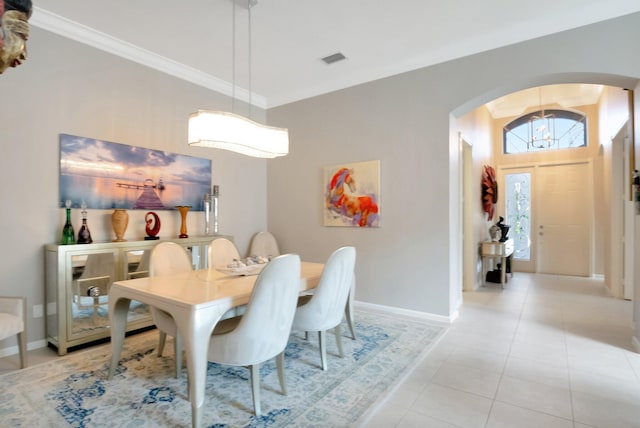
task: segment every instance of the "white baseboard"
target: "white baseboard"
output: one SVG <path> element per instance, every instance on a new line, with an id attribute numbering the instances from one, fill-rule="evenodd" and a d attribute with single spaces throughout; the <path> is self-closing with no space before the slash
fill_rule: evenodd
<path id="1" fill-rule="evenodd" d="M 19 347 L 16 345 L 0 349 L 0 358 L 8 356 L 15 355 L 19 353 Z M 37 341 L 27 343 L 27 351 L 47 347 L 47 340 L 39 340 Z"/>
<path id="2" fill-rule="evenodd" d="M 440 315 L 417 311 L 404 309 L 358 301 L 354 301 L 354 305 L 357 309 L 361 309 L 370 312 L 377 312 L 386 314 L 431 321 L 450 324 L 458 318 L 459 314 L 457 310 L 449 317 Z"/>

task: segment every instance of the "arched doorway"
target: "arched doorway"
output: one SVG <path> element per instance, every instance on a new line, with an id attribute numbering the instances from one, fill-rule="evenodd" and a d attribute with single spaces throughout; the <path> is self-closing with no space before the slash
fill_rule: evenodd
<path id="1" fill-rule="evenodd" d="M 602 75 L 597 77 L 591 74 L 582 74 L 572 74 L 570 79 L 568 75 L 548 76 L 536 80 L 541 84 L 545 84 L 555 83 L 560 84 L 573 83 L 583 81 L 594 84 L 605 85 L 610 85 L 614 87 L 619 91 L 626 87 L 634 88 L 636 83 L 635 79 L 626 79 L 619 76 L 614 76 Z M 608 238 L 611 237 L 613 241 L 604 246 L 602 244 L 602 236 L 599 237 L 598 248 L 606 247 L 609 264 L 614 263 L 615 267 L 607 266 L 606 274 L 607 278 L 612 277 L 612 272 L 615 279 L 615 273 L 623 270 L 621 257 L 611 257 L 611 248 L 616 249 L 621 247 L 622 234 L 612 235 L 609 229 L 601 234 Z M 509 89 L 505 88 L 497 88 L 489 93 L 468 102 L 453 112 L 452 117 L 452 122 L 464 117 L 463 111 L 469 113 L 474 105 L 478 108 L 482 108 L 482 102 L 492 95 L 488 94 L 505 95 Z M 460 257 L 463 261 L 462 266 L 470 266 L 473 264 L 468 261 L 469 258 L 477 258 L 477 254 L 472 250 L 472 252 L 465 250 L 464 254 Z M 624 114 L 625 117 L 622 123 L 626 123 L 627 119 L 632 119 L 630 102 Z M 618 297 L 622 297 L 622 286 L 618 289 L 616 284 L 609 286 Z M 607 144 L 611 145 L 611 137 L 616 134 L 617 129 L 613 128 L 608 134 L 609 138 Z M 631 136 L 633 132 L 632 125 L 632 120 L 629 120 L 627 135 Z M 616 205 L 613 206 L 609 197 L 606 209 L 608 210 Z M 465 271 L 460 277 L 468 277 L 469 272 Z M 622 151 L 619 149 L 615 156 L 622 156 Z M 611 170 L 609 169 L 603 172 L 611 175 Z M 611 184 L 611 180 L 607 178 L 607 184 Z M 603 144 L 598 144 L 602 150 Z M 625 208 L 621 207 L 618 209 L 621 211 Z M 614 240 L 619 236 L 619 241 Z M 629 269 L 627 269 L 627 276 L 629 273 Z M 602 139 L 602 132 L 599 138 Z M 460 171 L 464 170 L 461 166 Z M 463 133 L 469 133 L 462 130 Z M 613 209 L 615 215 L 616 209 Z M 611 213 L 607 212 L 610 217 Z M 625 162 L 629 163 L 629 159 Z M 617 262 L 620 266 L 616 266 Z M 462 162 L 462 155 L 460 159 Z"/>

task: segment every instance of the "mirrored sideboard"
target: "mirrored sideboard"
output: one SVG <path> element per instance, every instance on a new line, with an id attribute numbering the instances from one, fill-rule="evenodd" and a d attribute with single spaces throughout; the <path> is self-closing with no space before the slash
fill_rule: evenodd
<path id="1" fill-rule="evenodd" d="M 207 256 L 208 246 L 211 241 L 224 236 L 204 236 L 184 238 L 67 245 L 50 244 L 45 246 L 45 314 L 47 337 L 48 342 L 57 348 L 59 355 L 65 355 L 70 348 L 100 340 L 109 337 L 108 292 L 113 281 L 138 278 L 148 276 L 149 256 L 152 248 L 160 242 L 175 242 L 186 248 L 190 254 L 194 269 L 202 269 L 207 267 Z M 140 302 L 131 301 L 128 317 L 127 332 L 141 329 L 154 325 L 148 307 Z M 228 235 L 223 237 L 232 240 Z"/>

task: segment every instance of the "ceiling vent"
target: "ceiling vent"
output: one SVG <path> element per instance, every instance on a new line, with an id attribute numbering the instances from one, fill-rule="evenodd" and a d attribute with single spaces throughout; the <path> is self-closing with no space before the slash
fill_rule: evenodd
<path id="1" fill-rule="evenodd" d="M 346 58 L 342 53 L 339 52 L 334 54 L 327 56 L 321 59 L 327 64 L 327 65 L 347 59 Z"/>

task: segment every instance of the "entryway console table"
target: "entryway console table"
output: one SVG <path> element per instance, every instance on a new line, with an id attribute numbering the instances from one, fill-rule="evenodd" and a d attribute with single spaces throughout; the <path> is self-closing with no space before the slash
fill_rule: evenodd
<path id="1" fill-rule="evenodd" d="M 486 274 L 488 270 L 488 264 L 491 263 L 492 269 L 494 263 L 499 260 L 501 267 L 501 272 L 500 283 L 503 289 L 506 282 L 507 258 L 511 257 L 514 251 L 514 239 L 508 239 L 504 242 L 492 241 L 482 242 L 481 254 L 482 260 L 482 285 L 485 285 L 486 281 Z M 511 277 L 513 277 L 513 271 L 511 271 Z"/>
<path id="2" fill-rule="evenodd" d="M 159 242 L 175 242 L 186 248 L 190 253 L 194 269 L 207 269 L 207 256 L 208 246 L 211 241 L 223 236 L 204 236 L 184 238 L 66 245 L 45 245 L 45 314 L 47 337 L 48 342 L 57 348 L 59 355 L 65 355 L 69 348 L 110 337 L 110 329 L 108 313 L 108 294 L 112 283 L 116 281 L 144 277 L 148 276 L 148 266 L 150 251 Z M 127 332 L 152 326 L 153 322 L 147 305 L 137 302 L 132 302 L 127 317 Z M 223 237 L 233 240 L 232 236 Z"/>

